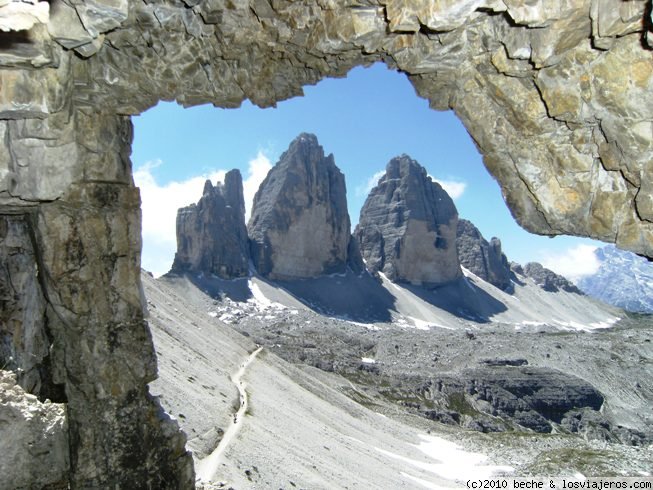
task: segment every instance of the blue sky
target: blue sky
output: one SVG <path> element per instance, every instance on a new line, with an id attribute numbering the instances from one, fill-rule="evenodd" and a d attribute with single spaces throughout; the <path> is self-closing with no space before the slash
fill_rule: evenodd
<path id="1" fill-rule="evenodd" d="M 235 168 L 240 169 L 245 180 L 246 199 L 250 199 L 267 172 L 295 137 L 302 132 L 315 133 L 326 154 L 333 153 L 337 164 L 346 177 L 350 217 L 357 224 L 359 212 L 374 176 L 383 170 L 392 157 L 405 153 L 415 159 L 453 195 L 460 217 L 471 220 L 487 238 L 498 236 L 509 259 L 522 263 L 536 260 L 557 271 L 572 276 L 579 276 L 598 267 L 591 251 L 602 244 L 589 240 L 570 237 L 547 238 L 529 234 L 515 223 L 501 196 L 500 188 L 484 167 L 480 156 L 464 127 L 452 112 L 438 112 L 430 109 L 426 100 L 419 98 L 405 76 L 378 64 L 368 68 L 355 68 L 345 79 L 327 79 L 314 86 L 304 87 L 305 96 L 281 102 L 276 108 L 260 109 L 247 101 L 238 109 L 221 109 L 206 105 L 185 109 L 174 103 L 161 103 L 133 120 L 135 131 L 132 158 L 136 185 L 140 186 L 143 204 L 143 267 L 159 275 L 169 270 L 175 251 L 175 209 L 199 200 L 205 179 L 220 180 L 225 171 Z"/>

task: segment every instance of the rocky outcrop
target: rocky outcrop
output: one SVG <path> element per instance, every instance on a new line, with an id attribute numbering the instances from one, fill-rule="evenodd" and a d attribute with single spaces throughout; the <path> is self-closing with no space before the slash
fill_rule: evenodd
<path id="1" fill-rule="evenodd" d="M 545 291 L 552 292 L 564 291 L 577 294 L 583 294 L 576 286 L 564 277 L 555 273 L 536 262 L 531 262 L 522 267 L 520 264 L 511 263 L 511 269 L 513 273 L 521 276 L 530 278 Z"/>
<path id="2" fill-rule="evenodd" d="M 55 401 L 65 401 L 63 386 L 53 381 L 50 332 L 43 321 L 47 305 L 37 276 L 34 272 L 38 269 L 38 258 L 35 253 L 32 237 L 34 222 L 34 215 L 0 216 L 0 252 L 6 259 L 0 266 L 0 332 L 0 368 L 10 370 L 17 374 L 18 382 L 27 392 Z"/>
<path id="3" fill-rule="evenodd" d="M 422 409 L 425 417 L 451 424 L 458 424 L 484 432 L 499 432 L 524 428 L 548 434 L 558 425 L 569 426 L 570 420 L 576 417 L 585 421 L 592 420 L 602 424 L 611 431 L 610 422 L 599 412 L 604 402 L 604 396 L 592 385 L 583 379 L 554 369 L 528 366 L 524 359 L 509 360 L 489 363 L 483 361 L 484 367 L 468 369 L 455 373 L 443 373 L 435 377 L 418 376 L 407 380 L 402 388 L 416 398 L 428 401 Z M 578 431 L 580 424 L 578 422 L 574 432 Z"/>
<path id="4" fill-rule="evenodd" d="M 350 221 L 347 209 L 345 178 L 336 165 L 332 154 L 326 157 L 314 134 L 300 134 L 290 145 L 262 183 L 254 198 L 252 214 L 248 224 L 252 259 L 259 274 L 274 279 L 295 279 L 316 277 L 320 275 L 345 271 L 349 258 L 349 252 L 355 253 L 355 248 L 350 247 Z"/>
<path id="5" fill-rule="evenodd" d="M 550 235 L 567 233 L 616 242 L 619 246 L 653 258 L 653 153 L 650 115 L 653 108 L 650 1 L 582 0 L 576 2 L 464 1 L 432 2 L 387 1 L 353 6 L 341 0 L 296 2 L 134 1 L 2 2 L 0 16 L 7 35 L 0 58 L 0 216 L 36 216 L 40 287 L 48 305 L 53 350 L 64 358 L 55 369 L 70 401 L 72 455 L 73 486 L 153 486 L 152 477 L 192 485 L 175 436 L 161 433 L 154 403 L 147 399 L 145 385 L 154 375 L 153 353 L 137 300 L 139 293 L 139 198 L 131 183 L 129 153 L 132 129 L 122 116 L 139 113 L 165 99 L 188 105 L 211 103 L 221 107 L 237 107 L 245 98 L 263 107 L 302 93 L 302 87 L 330 76 L 344 76 L 352 67 L 382 61 L 408 75 L 418 93 L 437 109 L 453 109 L 470 133 L 517 220 L 530 231 Z M 118 376 L 114 359 L 148 367 Z M 16 302 L 2 303 L 2 318 L 18 317 Z M 145 430 L 123 444 L 134 426 Z M 140 461 L 138 470 L 128 462 Z"/>
<path id="6" fill-rule="evenodd" d="M 172 268 L 172 272 L 199 271 L 215 274 L 225 279 L 247 276 L 249 271 L 249 249 L 245 217 L 245 207 L 241 173 L 235 169 L 226 174 L 224 182 L 214 186 L 207 180 L 204 187 L 203 194 L 198 203 L 178 209 L 176 225 L 177 235 L 177 250 Z"/>
<path id="7" fill-rule="evenodd" d="M 468 220 L 460 219 L 458 222 L 456 243 L 460 265 L 482 279 L 505 291 L 510 291 L 512 287 L 510 267 L 508 261 L 501 248 L 501 241 L 495 237 L 488 243 L 477 228 Z"/>
<path id="8" fill-rule="evenodd" d="M 438 285 L 454 280 L 461 276 L 456 247 L 456 235 L 458 216 L 454 203 L 445 191 L 427 175 L 426 170 L 408 156 L 403 155 L 393 159 L 388 163 L 385 174 L 371 191 L 361 210 L 359 223 L 355 231 L 355 236 L 359 242 L 362 255 L 370 271 L 384 273 L 390 280 L 423 285 Z"/>
<path id="9" fill-rule="evenodd" d="M 52 403 L 48 400 L 42 403 L 35 396 L 25 392 L 16 382 L 14 374 L 0 369 L 0 473 L 2 477 L 2 488 L 13 489 L 40 488 L 68 488 L 69 461 L 68 442 L 68 429 L 64 405 Z"/>
<path id="10" fill-rule="evenodd" d="M 478 402 L 485 402 L 489 405 L 486 410 L 490 414 L 513 419 L 520 425 L 541 432 L 551 432 L 553 423 L 561 423 L 568 413 L 585 407 L 598 412 L 605 398 L 592 385 L 575 376 L 551 369 L 531 367 L 493 367 L 484 369 L 474 370 L 465 373 L 465 391 L 470 397 Z"/>

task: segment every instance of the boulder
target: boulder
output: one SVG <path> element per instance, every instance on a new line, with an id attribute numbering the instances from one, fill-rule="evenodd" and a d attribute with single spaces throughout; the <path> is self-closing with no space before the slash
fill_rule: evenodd
<path id="1" fill-rule="evenodd" d="M 512 285 L 508 260 L 502 251 L 501 241 L 495 237 L 488 243 L 477 228 L 468 220 L 460 219 L 458 223 L 456 240 L 458 256 L 462 267 L 463 267 L 482 279 L 505 291 L 512 291 Z"/>
<path id="2" fill-rule="evenodd" d="M 249 254 L 247 232 L 245 222 L 245 208 L 241 173 L 235 169 L 226 174 L 224 183 L 218 183 L 214 186 L 208 179 L 205 184 L 203 194 L 198 203 L 178 209 L 176 225 L 177 235 L 177 251 L 172 268 L 172 272 L 198 271 L 215 274 L 225 279 L 247 276 L 249 271 Z"/>
<path id="3" fill-rule="evenodd" d="M 406 154 L 392 159 L 388 164 L 385 174 L 371 191 L 362 209 L 355 235 L 359 242 L 362 255 L 370 271 L 384 273 L 390 280 L 420 285 L 439 285 L 462 277 L 456 247 L 456 235 L 458 216 L 456 208 L 452 200 L 443 188 L 429 177 L 425 169 Z"/>
<path id="4" fill-rule="evenodd" d="M 348 262 L 356 263 L 356 247 L 351 247 L 350 220 L 347 209 L 345 178 L 335 164 L 333 155 L 326 156 L 315 135 L 299 134 L 265 178 L 254 198 L 252 213 L 248 226 L 252 259 L 258 273 L 271 279 L 298 279 L 311 278 L 326 274 L 345 272 Z M 349 252 L 354 255 L 350 261 Z"/>
<path id="5" fill-rule="evenodd" d="M 41 403 L 37 397 L 24 391 L 16 382 L 16 374 L 0 369 L 0 456 L 0 473 L 2 477 L 0 487 L 17 489 L 38 488 L 68 488 L 68 479 L 70 466 L 68 444 L 68 427 L 63 404 L 51 403 L 49 399 Z"/>

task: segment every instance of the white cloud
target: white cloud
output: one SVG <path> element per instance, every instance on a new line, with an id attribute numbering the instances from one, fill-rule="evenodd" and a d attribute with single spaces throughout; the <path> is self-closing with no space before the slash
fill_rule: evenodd
<path id="1" fill-rule="evenodd" d="M 467 187 L 467 183 L 458 181 L 450 180 L 444 180 L 438 179 L 429 174 L 428 176 L 435 182 L 441 185 L 450 197 L 454 200 L 456 200 L 462 196 Z"/>
<path id="2" fill-rule="evenodd" d="M 269 159 L 260 150 L 255 158 L 249 162 L 248 171 L 248 175 L 243 184 L 244 190 L 244 196 L 246 208 L 246 222 L 249 218 L 254 196 L 263 181 L 272 167 Z"/>
<path id="3" fill-rule="evenodd" d="M 465 182 L 449 181 L 444 180 L 434 179 L 436 183 L 439 183 L 454 201 L 461 197 L 466 189 L 467 185 Z"/>
<path id="4" fill-rule="evenodd" d="M 591 245 L 581 244 L 560 252 L 545 252 L 541 254 L 541 262 L 543 266 L 555 272 L 564 276 L 574 282 L 578 281 L 581 277 L 593 274 L 597 272 L 601 264 L 594 251 L 599 247 Z"/>
<path id="5" fill-rule="evenodd" d="M 370 192 L 377 184 L 379 179 L 385 174 L 385 170 L 380 170 L 373 175 L 365 182 L 356 187 L 355 192 L 357 196 L 367 196 Z"/>
<path id="6" fill-rule="evenodd" d="M 174 181 L 160 185 L 151 171 L 163 164 L 160 160 L 148 162 L 134 171 L 134 182 L 140 189 L 141 196 L 143 249 L 142 256 L 142 267 L 159 277 L 170 269 L 176 249 L 176 216 L 178 208 L 197 202 L 201 196 L 205 181 L 209 179 L 214 183 L 224 180 L 226 170 L 215 170 L 178 182 Z M 252 204 L 253 196 L 272 165 L 269 159 L 260 151 L 257 156 L 249 162 L 248 174 L 243 183 L 246 208 L 248 217 Z"/>

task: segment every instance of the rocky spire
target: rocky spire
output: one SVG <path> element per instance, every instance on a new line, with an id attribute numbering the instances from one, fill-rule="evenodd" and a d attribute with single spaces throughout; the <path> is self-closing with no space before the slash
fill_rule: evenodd
<path id="1" fill-rule="evenodd" d="M 369 270 L 383 272 L 390 280 L 429 285 L 437 285 L 451 281 L 461 276 L 461 272 L 456 251 L 457 210 L 452 200 L 439 184 L 432 181 L 423 167 L 405 154 L 388 162 L 385 174 L 371 191 L 362 209 L 355 235 L 359 242 L 362 255 Z"/>
<path id="2" fill-rule="evenodd" d="M 469 220 L 459 219 L 457 229 L 457 247 L 458 255 L 461 265 L 474 274 L 484 280 L 505 291 L 510 291 L 512 287 L 510 266 L 506 257 L 502 252 L 501 241 L 494 236 L 489 243 Z"/>
<path id="3" fill-rule="evenodd" d="M 218 183 L 214 186 L 208 179 L 205 184 L 203 194 L 198 203 L 178 209 L 176 225 L 177 235 L 177 251 L 172 268 L 172 272 L 199 271 L 215 274 L 226 279 L 247 276 L 249 269 L 249 255 L 247 233 L 245 222 L 245 208 L 242 178 L 239 170 L 233 169 L 225 175 L 224 184 Z"/>
<path id="4" fill-rule="evenodd" d="M 269 173 L 256 194 L 248 227 L 252 259 L 259 273 L 272 279 L 308 278 L 346 270 L 350 252 L 355 253 L 356 247 L 350 247 L 350 220 L 347 209 L 345 178 L 335 164 L 333 155 L 326 156 L 315 135 L 303 133 L 296 138 Z"/>

